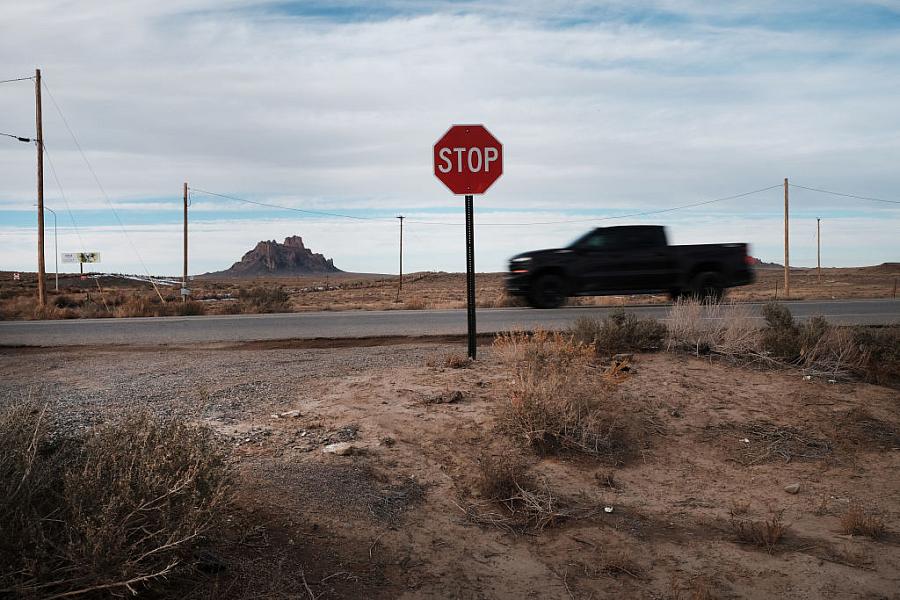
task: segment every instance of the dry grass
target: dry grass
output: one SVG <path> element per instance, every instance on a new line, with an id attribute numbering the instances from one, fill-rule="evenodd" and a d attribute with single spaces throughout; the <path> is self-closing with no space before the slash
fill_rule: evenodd
<path id="1" fill-rule="evenodd" d="M 841 445 L 871 450 L 887 450 L 900 447 L 900 430 L 897 426 L 877 418 L 862 407 L 856 407 L 839 416 L 834 422 L 834 429 L 833 436 Z"/>
<path id="2" fill-rule="evenodd" d="M 876 539 L 883 538 L 887 532 L 885 521 L 875 514 L 869 513 L 857 506 L 852 507 L 840 518 L 841 532 L 848 535 L 861 535 Z"/>
<path id="3" fill-rule="evenodd" d="M 594 507 L 587 508 L 567 507 L 546 481 L 539 483 L 527 474 L 527 464 L 511 448 L 498 455 L 485 453 L 478 462 L 477 477 L 475 486 L 481 501 L 461 508 L 470 520 L 480 525 L 496 527 L 513 533 L 536 532 L 554 526 L 567 519 L 583 517 L 597 511 Z"/>
<path id="4" fill-rule="evenodd" d="M 697 354 L 715 353 L 729 357 L 746 357 L 756 352 L 759 347 L 761 334 L 747 306 L 730 303 L 702 303 L 696 300 L 680 299 L 672 307 L 667 315 L 668 333 L 667 348 L 685 350 Z"/>
<path id="5" fill-rule="evenodd" d="M 764 420 L 737 425 L 728 425 L 723 428 L 728 443 L 734 450 L 737 462 L 746 466 L 777 461 L 790 462 L 796 460 L 818 460 L 830 455 L 833 449 L 832 441 L 811 435 L 797 428 L 777 425 Z"/>
<path id="6" fill-rule="evenodd" d="M 800 323 L 796 322 L 787 306 L 775 303 L 764 304 L 763 313 L 766 323 L 762 330 L 757 326 L 748 306 L 725 303 L 703 303 L 688 300 L 676 302 L 667 315 L 668 332 L 667 351 L 688 351 L 694 354 L 717 354 L 738 362 L 752 362 L 781 368 L 796 367 L 811 375 L 836 380 L 860 379 L 887 385 L 900 385 L 900 327 L 835 327 L 819 316 Z"/>
<path id="7" fill-rule="evenodd" d="M 403 306 L 403 310 L 423 310 L 427 308 L 427 304 L 425 300 L 419 297 L 415 297 L 404 301 Z"/>
<path id="8" fill-rule="evenodd" d="M 226 500 L 229 479 L 225 459 L 209 431 L 171 420 L 163 421 L 135 414 L 116 424 L 102 426 L 81 439 L 55 439 L 47 426 L 47 408 L 23 402 L 0 410 L 0 529 L 4 532 L 0 546 L 3 569 L 0 579 L 0 593 L 51 598 L 95 592 L 123 595 L 155 584 L 184 570 L 200 537 L 217 523 Z"/>
<path id="9" fill-rule="evenodd" d="M 625 550 L 615 550 L 602 553 L 597 570 L 602 574 L 613 576 L 627 575 L 635 579 L 642 579 L 644 574 L 644 569 L 635 559 L 631 553 Z"/>
<path id="10" fill-rule="evenodd" d="M 458 369 L 471 367 L 472 361 L 466 354 L 455 352 L 449 354 L 434 356 L 429 356 L 426 360 L 426 366 L 431 367 L 438 367 Z"/>
<path id="11" fill-rule="evenodd" d="M 665 598 L 667 600 L 714 600 L 716 596 L 713 593 L 709 582 L 706 577 L 701 575 L 684 582 L 674 576 L 670 582 L 669 590 Z"/>
<path id="12" fill-rule="evenodd" d="M 900 387 L 900 326 L 895 325 L 890 327 L 874 328 L 857 327 L 853 329 L 853 343 L 861 356 L 856 366 L 866 380 L 878 384 Z"/>
<path id="13" fill-rule="evenodd" d="M 739 542 L 751 544 L 771 552 L 780 541 L 789 527 L 783 523 L 781 512 L 773 513 L 769 519 L 762 521 L 743 520 L 732 517 L 730 524 L 733 533 Z"/>
<path id="14" fill-rule="evenodd" d="M 247 289 L 241 288 L 239 292 L 239 298 L 246 308 L 244 312 L 263 313 L 289 312 L 291 308 L 290 303 L 290 295 L 282 286 L 260 286 Z"/>
<path id="15" fill-rule="evenodd" d="M 624 461 L 639 448 L 640 430 L 636 414 L 624 407 L 623 399 L 615 394 L 614 386 L 594 363 L 595 347 L 573 341 L 571 337 L 563 334 L 538 331 L 532 336 L 517 334 L 500 335 L 494 343 L 499 356 L 505 357 L 513 371 L 513 378 L 501 416 L 506 428 L 535 448 L 543 452 L 574 451 L 590 455 L 616 463 Z"/>

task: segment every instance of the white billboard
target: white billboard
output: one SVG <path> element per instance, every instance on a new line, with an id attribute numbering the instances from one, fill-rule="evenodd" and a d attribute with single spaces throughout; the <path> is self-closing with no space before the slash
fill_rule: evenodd
<path id="1" fill-rule="evenodd" d="M 74 253 L 61 253 L 62 263 L 100 263 L 100 252 L 76 252 Z"/>

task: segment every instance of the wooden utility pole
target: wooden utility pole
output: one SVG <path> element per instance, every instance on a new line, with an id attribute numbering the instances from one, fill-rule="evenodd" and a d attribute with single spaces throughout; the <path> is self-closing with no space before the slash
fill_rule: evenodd
<path id="1" fill-rule="evenodd" d="M 184 182 L 183 186 L 184 216 L 183 249 L 183 279 L 181 296 L 183 302 L 187 302 L 188 276 L 188 183 Z"/>
<path id="2" fill-rule="evenodd" d="M 405 218 L 405 216 L 398 216 L 400 224 L 399 253 L 399 284 L 397 296 L 397 300 L 399 301 L 402 290 L 403 276 L 403 221 Z"/>
<path id="3" fill-rule="evenodd" d="M 35 96 L 36 130 L 37 166 L 37 200 L 38 222 L 38 305 L 42 308 L 46 303 L 45 264 L 44 251 L 44 231 L 43 154 L 42 115 L 41 90 L 41 69 L 35 69 Z"/>
<path id="4" fill-rule="evenodd" d="M 821 282 L 821 243 L 820 224 L 821 218 L 817 218 L 817 273 L 820 284 Z"/>
<path id="5" fill-rule="evenodd" d="M 784 180 L 784 298 L 789 300 L 790 294 L 790 275 L 789 252 L 789 182 L 787 177 Z"/>

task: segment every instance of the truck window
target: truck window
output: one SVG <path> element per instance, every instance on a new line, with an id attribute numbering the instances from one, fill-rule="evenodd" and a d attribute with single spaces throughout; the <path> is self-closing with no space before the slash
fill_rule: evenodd
<path id="1" fill-rule="evenodd" d="M 636 227 L 628 229 L 623 242 L 627 248 L 648 248 L 666 246 L 665 238 L 661 228 L 657 227 Z"/>

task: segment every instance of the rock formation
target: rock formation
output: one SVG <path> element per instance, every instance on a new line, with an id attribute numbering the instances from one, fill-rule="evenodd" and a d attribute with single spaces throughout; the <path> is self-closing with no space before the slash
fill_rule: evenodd
<path id="1" fill-rule="evenodd" d="M 230 269 L 213 274 L 222 276 L 243 277 L 314 274 L 321 273 L 336 273 L 342 271 L 334 266 L 332 259 L 326 259 L 322 254 L 314 253 L 305 247 L 300 236 L 286 237 L 282 245 L 274 241 L 260 241 L 255 248 L 245 254 L 239 262 L 234 263 Z"/>

